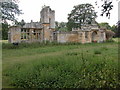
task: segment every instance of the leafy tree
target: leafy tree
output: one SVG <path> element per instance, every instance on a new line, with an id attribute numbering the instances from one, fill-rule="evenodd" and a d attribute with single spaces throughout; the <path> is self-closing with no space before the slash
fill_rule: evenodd
<path id="1" fill-rule="evenodd" d="M 15 15 L 19 15 L 22 14 L 21 10 L 19 8 L 18 3 L 14 0 L 10 1 L 12 2 L 0 2 L 1 10 L 2 16 L 1 14 L 2 18 L 2 21 L 5 22 L 6 20 L 15 21 L 16 21 Z"/>
<path id="2" fill-rule="evenodd" d="M 105 0 L 103 5 L 101 6 L 103 7 L 101 16 L 103 16 L 104 13 L 106 13 L 106 16 L 110 18 L 110 11 L 113 7 L 114 6 L 110 4 L 112 4 L 112 2 L 107 2 L 109 1 Z"/>
<path id="3" fill-rule="evenodd" d="M 75 25 L 74 20 L 69 20 L 67 24 L 68 31 L 71 31 L 74 26 L 75 28 Z"/>
<path id="4" fill-rule="evenodd" d="M 8 23 L 2 23 L 2 40 L 7 40 L 8 38 L 8 27 L 9 27 Z"/>
<path id="5" fill-rule="evenodd" d="M 59 26 L 62 27 L 60 28 L 66 27 L 66 23 L 65 22 L 61 22 Z"/>
<path id="6" fill-rule="evenodd" d="M 114 38 L 115 36 L 116 38 L 118 33 L 116 32 L 118 32 L 116 24 L 115 26 L 114 24 L 111 28 L 111 29 L 115 34 Z"/>
<path id="7" fill-rule="evenodd" d="M 120 19 L 117 23 L 117 32 L 116 36 L 119 37 L 120 37 Z"/>
<path id="8" fill-rule="evenodd" d="M 58 30 L 59 28 L 59 22 L 55 21 L 55 30 Z"/>
<path id="9" fill-rule="evenodd" d="M 15 20 L 15 25 L 18 25 L 22 27 L 25 25 L 25 21 L 22 19 L 20 22 L 16 21 Z"/>
<path id="10" fill-rule="evenodd" d="M 110 12 L 113 8 L 112 2 L 114 1 L 108 0 L 101 0 L 102 1 L 103 3 L 101 7 L 102 7 L 101 17 L 102 16 L 105 14 L 106 14 L 106 17 L 110 18 Z M 96 0 L 95 4 L 96 3 L 97 6 L 98 4 L 98 1 L 101 1 L 99 0 L 98 0 Z M 116 1 L 117 1 L 118 0 L 116 0 Z M 98 6 L 98 7 L 99 7 L 100 6 Z"/>
<path id="11" fill-rule="evenodd" d="M 1 9 L 1 13 L 3 14 L 0 14 L 2 18 L 2 39 L 8 39 L 8 30 L 9 24 L 8 26 L 7 20 L 15 22 L 18 20 L 14 17 L 17 15 L 23 14 L 21 13 L 23 12 L 19 9 L 18 2 L 17 2 L 14 0 L 10 1 L 12 2 L 0 2 Z"/>
<path id="12" fill-rule="evenodd" d="M 57 22 L 56 20 L 55 25 L 55 29 L 61 31 L 67 31 L 67 26 L 66 22 Z"/>
<path id="13" fill-rule="evenodd" d="M 74 9 L 70 12 L 72 13 L 68 14 L 68 21 L 67 25 L 70 30 L 72 30 L 72 28 L 81 28 L 81 26 L 87 24 L 91 24 L 91 21 L 97 17 L 95 10 L 94 12 L 94 7 L 90 4 L 82 4 L 74 6 Z"/>
<path id="14" fill-rule="evenodd" d="M 105 29 L 111 30 L 111 25 L 110 27 L 109 23 L 105 22 L 103 22 L 98 24 L 100 25 L 98 26 L 102 27 L 107 28 Z"/>
<path id="15" fill-rule="evenodd" d="M 114 24 L 111 28 L 111 30 L 115 32 L 117 30 L 117 26 L 115 25 Z"/>
<path id="16" fill-rule="evenodd" d="M 60 26 L 59 31 L 67 31 L 68 30 L 67 27 L 67 23 L 65 22 L 60 22 L 59 26 L 59 28 Z"/>

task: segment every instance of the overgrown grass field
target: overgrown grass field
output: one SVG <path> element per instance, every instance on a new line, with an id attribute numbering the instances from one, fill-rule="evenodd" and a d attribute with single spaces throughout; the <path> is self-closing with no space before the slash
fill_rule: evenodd
<path id="1" fill-rule="evenodd" d="M 10 44 L 3 44 L 3 88 L 115 88 L 120 87 L 120 81 L 118 80 L 119 76 L 118 67 L 118 43 L 114 42 L 111 42 L 107 43 L 102 43 L 82 44 L 77 43 L 69 44 L 41 44 L 37 43 L 29 44 L 21 44 L 18 46 L 14 46 Z"/>

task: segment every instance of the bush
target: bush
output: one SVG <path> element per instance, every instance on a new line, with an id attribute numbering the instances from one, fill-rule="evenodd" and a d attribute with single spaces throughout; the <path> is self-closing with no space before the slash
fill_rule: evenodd
<path id="1" fill-rule="evenodd" d="M 100 49 L 105 51 L 109 49 L 106 47 L 103 47 Z"/>
<path id="2" fill-rule="evenodd" d="M 95 49 L 94 54 L 101 54 L 101 51 L 100 50 L 96 50 Z"/>
<path id="3" fill-rule="evenodd" d="M 110 39 L 108 40 L 105 41 L 107 42 L 116 42 L 114 40 Z"/>
<path id="4" fill-rule="evenodd" d="M 69 42 L 65 43 L 51 42 L 48 41 L 44 42 L 40 42 L 26 43 L 19 43 L 18 45 L 14 45 L 11 43 L 2 43 L 2 48 L 5 49 L 15 49 L 28 48 L 35 48 L 49 46 L 53 46 L 60 45 L 58 46 L 63 45 L 79 45 L 82 43 L 77 43 Z"/>
<path id="5" fill-rule="evenodd" d="M 65 55 L 73 56 L 71 55 L 78 55 L 80 53 L 76 52 L 69 52 Z"/>

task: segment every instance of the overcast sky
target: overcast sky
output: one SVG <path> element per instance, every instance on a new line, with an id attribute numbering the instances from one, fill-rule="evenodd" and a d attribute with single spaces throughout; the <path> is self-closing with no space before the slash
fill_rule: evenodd
<path id="1" fill-rule="evenodd" d="M 24 18 L 25 22 L 30 22 L 32 20 L 35 22 L 40 20 L 40 12 L 42 8 L 43 5 L 50 6 L 52 10 L 55 10 L 55 21 L 61 22 L 64 21 L 62 22 L 67 22 L 67 18 L 69 13 L 70 13 L 73 8 L 73 6 L 80 4 L 87 3 L 88 3 L 92 4 L 95 8 L 96 12 L 98 12 L 97 22 L 107 22 L 111 25 L 116 24 L 116 23 L 118 20 L 118 1 L 114 0 L 113 0 L 113 4 L 114 6 L 112 12 L 111 10 L 111 15 L 110 19 L 106 18 L 105 16 L 103 17 L 100 16 L 101 10 L 101 8 L 96 8 L 99 6 L 101 6 L 103 2 L 101 2 L 101 0 L 99 0 L 96 1 L 99 1 L 98 4 L 98 6 L 95 5 L 95 2 L 96 0 L 18 0 L 21 2 L 19 2 L 19 6 L 22 11 L 24 14 L 19 16 L 18 19 L 20 22 L 22 18 L 23 20 Z"/>

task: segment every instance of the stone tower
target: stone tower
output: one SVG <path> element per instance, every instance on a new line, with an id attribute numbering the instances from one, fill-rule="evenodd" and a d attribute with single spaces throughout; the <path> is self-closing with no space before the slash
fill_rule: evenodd
<path id="1" fill-rule="evenodd" d="M 43 32 L 42 30 L 43 36 L 43 40 L 46 41 L 52 41 L 53 39 L 53 32 L 55 29 L 55 11 L 54 10 L 50 10 L 52 9 L 48 6 L 44 6 L 41 11 L 40 14 L 41 17 L 40 22 L 42 23 L 43 27 Z"/>

